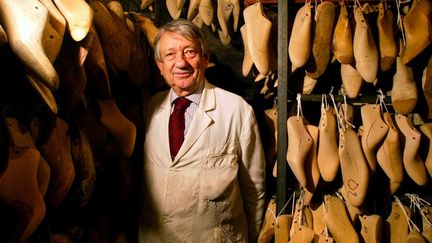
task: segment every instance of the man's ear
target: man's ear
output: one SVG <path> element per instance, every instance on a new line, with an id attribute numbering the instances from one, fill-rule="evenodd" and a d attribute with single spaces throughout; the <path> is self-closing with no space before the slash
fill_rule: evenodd
<path id="1" fill-rule="evenodd" d="M 162 61 L 156 60 L 156 63 L 160 71 L 162 71 L 162 68 L 163 64 L 162 66 L 163 62 Z"/>
<path id="2" fill-rule="evenodd" d="M 203 58 L 204 67 L 207 68 L 209 64 L 209 58 L 210 60 L 209 55 L 203 55 L 202 60 Z"/>

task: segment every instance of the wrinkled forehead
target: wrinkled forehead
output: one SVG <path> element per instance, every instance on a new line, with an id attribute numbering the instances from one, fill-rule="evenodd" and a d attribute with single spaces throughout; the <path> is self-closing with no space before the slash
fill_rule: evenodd
<path id="1" fill-rule="evenodd" d="M 175 47 L 192 47 L 198 50 L 200 49 L 199 41 L 189 36 L 184 35 L 179 33 L 171 32 L 165 32 L 161 37 L 160 42 L 162 51 L 164 49 Z"/>

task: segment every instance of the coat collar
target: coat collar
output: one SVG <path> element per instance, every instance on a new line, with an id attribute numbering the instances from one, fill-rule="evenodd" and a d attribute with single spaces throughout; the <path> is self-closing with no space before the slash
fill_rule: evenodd
<path id="1" fill-rule="evenodd" d="M 188 151 L 208 127 L 214 122 L 212 118 L 208 113 L 216 108 L 215 91 L 214 92 L 215 86 L 205 81 L 205 84 L 199 107 L 198 107 L 191 123 L 188 131 L 185 137 L 184 143 L 182 145 L 176 157 L 173 162 L 173 164 L 178 163 L 179 159 Z M 169 97 L 168 100 L 168 108 L 169 106 Z"/>

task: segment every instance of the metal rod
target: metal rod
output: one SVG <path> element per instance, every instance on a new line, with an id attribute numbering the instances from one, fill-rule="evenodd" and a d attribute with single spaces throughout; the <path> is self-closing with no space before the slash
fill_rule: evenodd
<path id="1" fill-rule="evenodd" d="M 350 98 L 346 97 L 347 104 L 348 103 L 354 105 L 358 105 L 369 104 L 377 102 L 377 96 L 375 95 L 366 95 L 364 96 L 359 96 L 355 98 Z M 301 100 L 307 102 L 321 102 L 322 100 L 322 95 L 320 94 L 304 94 L 301 96 Z M 344 96 L 342 95 L 334 95 L 335 102 L 343 102 L 344 100 Z M 391 105 L 391 98 L 387 96 L 384 100 L 384 101 L 387 105 Z M 287 102 L 296 102 L 295 97 L 292 96 L 288 97 Z"/>
<path id="2" fill-rule="evenodd" d="M 287 179 L 287 173 L 286 152 L 288 143 L 287 138 L 287 125 L 286 123 L 287 119 L 288 71 L 288 0 L 278 1 L 278 75 L 277 104 L 278 108 L 277 133 L 277 164 L 276 197 L 276 209 L 277 215 L 284 213 L 282 211 L 287 199 L 286 183 Z"/>

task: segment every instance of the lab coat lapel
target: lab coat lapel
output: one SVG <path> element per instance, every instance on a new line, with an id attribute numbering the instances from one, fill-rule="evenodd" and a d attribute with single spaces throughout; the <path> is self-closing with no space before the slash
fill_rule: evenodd
<path id="1" fill-rule="evenodd" d="M 172 162 L 176 163 L 193 145 L 208 127 L 213 123 L 213 119 L 209 116 L 208 112 L 215 109 L 216 106 L 214 90 L 214 86 L 213 86 L 206 81 L 204 90 L 201 98 L 200 105 L 196 111 L 185 138 L 184 142 L 181 147 L 174 161 Z"/>
<path id="2" fill-rule="evenodd" d="M 154 133 L 156 138 L 157 137 L 161 139 L 161 144 L 160 149 L 163 149 L 162 153 L 163 155 L 167 154 L 167 161 L 171 161 L 170 152 L 169 136 L 168 131 L 168 126 L 171 109 L 170 98 L 170 96 L 168 92 L 167 94 L 161 103 L 160 108 L 155 110 L 154 114 L 150 114 L 149 116 L 153 116 L 153 120 L 155 124 L 166 124 L 166 126 L 159 129 L 157 129 L 153 130 L 157 133 Z"/>

